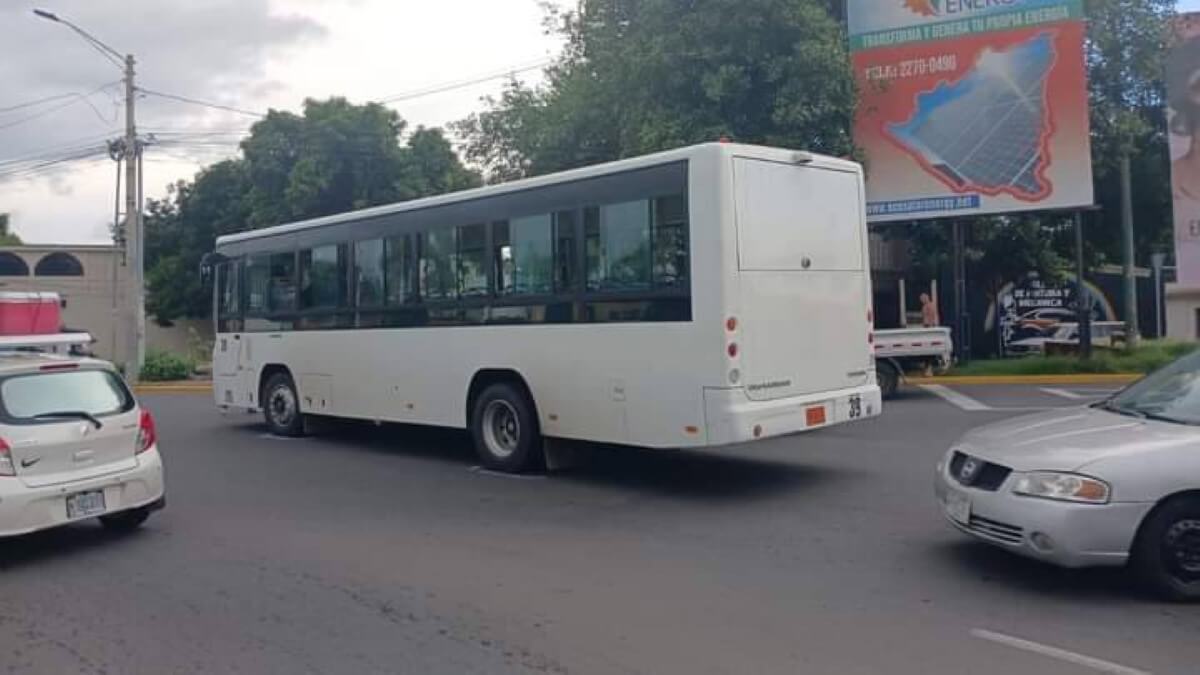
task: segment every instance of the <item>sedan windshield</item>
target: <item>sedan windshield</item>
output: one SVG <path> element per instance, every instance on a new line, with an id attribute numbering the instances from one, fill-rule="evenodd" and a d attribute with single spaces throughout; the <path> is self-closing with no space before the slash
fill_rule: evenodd
<path id="1" fill-rule="evenodd" d="M 1154 373 L 1105 402 L 1102 407 L 1121 413 L 1176 423 L 1200 425 L 1200 350 L 1176 361 L 1168 366 Z"/>

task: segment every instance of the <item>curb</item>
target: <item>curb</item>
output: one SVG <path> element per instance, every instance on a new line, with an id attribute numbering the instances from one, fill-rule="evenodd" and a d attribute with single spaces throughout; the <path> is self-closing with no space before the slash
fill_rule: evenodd
<path id="1" fill-rule="evenodd" d="M 1143 374 L 1125 373 L 1123 374 L 1071 374 L 1049 375 L 944 376 L 926 377 L 914 377 L 906 378 L 906 382 L 913 384 L 990 385 L 1061 385 L 1084 384 L 1129 384 L 1143 377 Z"/>

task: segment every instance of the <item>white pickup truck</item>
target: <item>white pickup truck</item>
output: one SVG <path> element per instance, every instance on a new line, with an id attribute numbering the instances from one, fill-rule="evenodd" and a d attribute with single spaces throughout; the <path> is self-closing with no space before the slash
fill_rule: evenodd
<path id="1" fill-rule="evenodd" d="M 880 330 L 875 332 L 875 357 L 878 380 L 884 399 L 894 397 L 905 372 L 933 370 L 942 371 L 949 367 L 952 361 L 953 347 L 950 328 L 944 327 L 929 328 L 909 328 Z"/>

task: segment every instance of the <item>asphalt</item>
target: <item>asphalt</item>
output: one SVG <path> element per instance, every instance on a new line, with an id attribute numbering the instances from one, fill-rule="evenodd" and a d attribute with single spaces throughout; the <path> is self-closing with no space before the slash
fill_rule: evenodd
<path id="1" fill-rule="evenodd" d="M 1120 570 L 1065 571 L 1026 561 L 963 538 L 944 524 L 931 495 L 932 465 L 954 438 L 971 426 L 1031 409 L 1076 404 L 1081 400 L 1031 387 L 959 387 L 953 390 L 984 406 L 968 411 L 929 389 L 909 388 L 877 421 L 708 453 L 594 449 L 574 469 L 554 475 L 513 478 L 478 470 L 465 434 L 416 428 L 337 425 L 314 438 L 283 441 L 267 436 L 255 416 L 218 414 L 203 394 L 149 395 L 144 401 L 156 413 L 168 473 L 168 507 L 133 536 L 112 536 L 90 523 L 0 543 L 0 671 L 11 673 L 854 673 L 1196 673 L 1200 662 L 1200 607 L 1163 604 L 1144 597 Z M 1102 396 L 1105 387 L 1077 387 L 1074 395 Z"/>

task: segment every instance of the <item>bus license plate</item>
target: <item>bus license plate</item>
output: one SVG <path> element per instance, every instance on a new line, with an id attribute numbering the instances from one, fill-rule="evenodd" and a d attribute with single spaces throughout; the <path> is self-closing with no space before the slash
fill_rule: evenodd
<path id="1" fill-rule="evenodd" d="M 66 498 L 67 515 L 69 519 L 81 518 L 104 513 L 106 509 L 104 491 L 90 491 L 71 495 Z"/>

